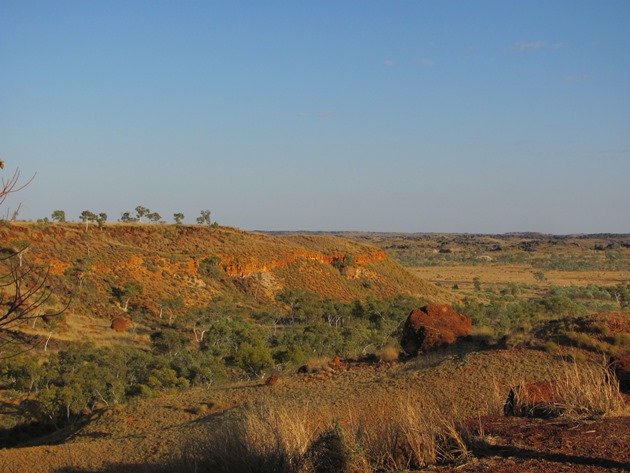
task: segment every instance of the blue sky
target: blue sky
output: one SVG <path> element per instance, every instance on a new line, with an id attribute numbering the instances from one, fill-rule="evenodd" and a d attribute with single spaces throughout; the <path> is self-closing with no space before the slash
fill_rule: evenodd
<path id="1" fill-rule="evenodd" d="M 19 167 L 26 176 L 38 172 L 32 185 L 5 205 L 14 206 L 22 200 L 21 218 L 36 219 L 61 208 L 75 220 L 83 209 L 107 212 L 112 220 L 141 203 L 171 221 L 173 212 L 183 211 L 190 222 L 206 207 L 219 222 L 247 229 L 492 232 L 533 231 L 556 233 L 630 232 L 630 1 L 478 1 L 236 1 L 217 2 L 169 1 L 0 1 L 0 155 L 10 170 Z"/>

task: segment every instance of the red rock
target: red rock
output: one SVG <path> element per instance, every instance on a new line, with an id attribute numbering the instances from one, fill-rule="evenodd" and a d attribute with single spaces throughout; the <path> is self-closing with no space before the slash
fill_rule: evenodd
<path id="1" fill-rule="evenodd" d="M 510 391 L 504 407 L 504 415 L 509 416 L 543 418 L 550 418 L 559 416 L 562 412 L 557 386 L 556 384 L 550 381 L 539 381 L 513 387 Z"/>
<path id="2" fill-rule="evenodd" d="M 409 315 L 404 325 L 401 340 L 401 345 L 406 354 L 416 355 L 420 352 L 425 352 L 438 347 L 452 344 L 460 337 L 468 335 L 472 325 L 469 317 L 458 313 L 449 305 L 437 304 L 430 304 L 419 309 L 414 309 Z"/>
<path id="3" fill-rule="evenodd" d="M 111 328 L 117 332 L 123 332 L 127 330 L 131 325 L 131 321 L 129 318 L 125 317 L 120 317 L 120 316 L 112 319 L 111 326 Z"/>
<path id="4" fill-rule="evenodd" d="M 274 373 L 275 374 L 272 374 L 266 379 L 265 384 L 267 386 L 273 386 L 279 383 L 280 379 L 279 375 Z"/>

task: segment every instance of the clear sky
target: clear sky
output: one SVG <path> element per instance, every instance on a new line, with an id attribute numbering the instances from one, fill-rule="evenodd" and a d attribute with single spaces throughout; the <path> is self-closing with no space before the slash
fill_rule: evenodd
<path id="1" fill-rule="evenodd" d="M 171 220 L 173 212 L 182 211 L 190 223 L 206 207 L 220 223 L 248 229 L 489 232 L 534 231 L 557 233 L 630 232 L 630 1 L 342 1 L 56 1 L 0 0 L 0 155 L 10 170 L 19 167 L 25 176 L 37 172 L 36 181 L 18 196 L 23 203 L 21 218 L 36 219 L 61 208 L 74 220 L 82 210 L 106 211 L 112 220 L 141 204 Z"/>

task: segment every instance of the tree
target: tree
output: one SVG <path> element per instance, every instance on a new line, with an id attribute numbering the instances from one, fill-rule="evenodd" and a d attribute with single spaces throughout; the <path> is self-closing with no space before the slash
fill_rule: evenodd
<path id="1" fill-rule="evenodd" d="M 146 216 L 148 220 L 154 223 L 158 223 L 161 219 L 161 215 L 160 214 L 156 212 L 151 212 L 153 213 L 148 213 Z"/>
<path id="2" fill-rule="evenodd" d="M 97 223 L 99 227 L 103 227 L 108 217 L 106 213 L 102 212 L 98 214 L 98 215 L 96 218 Z"/>
<path id="3" fill-rule="evenodd" d="M 200 212 L 200 216 L 196 219 L 197 224 L 204 225 L 208 225 L 208 226 L 212 225 L 211 218 L 211 214 L 210 210 L 203 210 Z"/>
<path id="4" fill-rule="evenodd" d="M 138 219 L 132 217 L 130 213 L 131 212 L 123 212 L 119 221 L 125 223 L 132 223 L 138 221 Z"/>
<path id="5" fill-rule="evenodd" d="M 142 223 L 142 218 L 149 215 L 151 211 L 147 208 L 139 205 L 135 209 L 137 216 L 137 221 L 141 221 L 139 222 Z"/>
<path id="6" fill-rule="evenodd" d="M 122 305 L 122 309 L 126 312 L 128 309 L 130 301 L 134 295 L 140 294 L 143 292 L 143 288 L 142 284 L 136 281 L 129 281 L 121 287 L 116 287 L 112 288 L 112 293 L 119 301 Z"/>
<path id="7" fill-rule="evenodd" d="M 183 301 L 181 297 L 177 297 L 175 298 L 164 298 L 159 301 L 159 305 L 160 309 L 159 317 L 162 318 L 163 311 L 166 309 L 169 315 L 169 324 L 172 324 L 172 320 L 175 314 L 175 312 L 182 308 L 184 305 Z"/>
<path id="8" fill-rule="evenodd" d="M 183 213 L 175 213 L 173 216 L 175 223 L 175 224 L 179 225 L 182 224 L 183 221 L 185 217 Z"/>
<path id="9" fill-rule="evenodd" d="M 97 217 L 98 216 L 94 213 L 88 210 L 83 210 L 80 216 L 81 221 L 85 223 L 86 227 L 86 231 L 87 231 L 89 223 L 89 222 L 96 221 Z"/>
<path id="10" fill-rule="evenodd" d="M 51 216 L 52 220 L 58 222 L 58 223 L 62 223 L 66 221 L 65 211 L 61 210 L 56 210 L 52 212 Z"/>
<path id="11" fill-rule="evenodd" d="M 58 312 L 44 314 L 43 307 L 53 294 L 46 287 L 48 273 L 22 260 L 28 246 L 17 249 L 9 247 L 0 248 L 0 294 L 0 359 L 7 358 L 14 355 L 13 348 L 20 345 L 28 344 L 30 342 L 20 335 L 20 327 L 38 318 L 58 315 L 66 309 L 68 304 Z M 0 186 L 0 206 L 4 203 L 8 196 L 21 190 L 31 183 L 34 177 L 30 179 L 24 184 L 19 184 L 20 172 L 18 168 L 8 180 L 2 179 Z M 4 162 L 0 160 L 0 169 L 4 169 Z"/>

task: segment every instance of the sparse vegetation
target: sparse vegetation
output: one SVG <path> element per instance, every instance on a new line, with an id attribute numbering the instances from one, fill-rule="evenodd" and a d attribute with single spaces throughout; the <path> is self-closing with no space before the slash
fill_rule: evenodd
<path id="1" fill-rule="evenodd" d="M 517 415 L 526 416 L 537 416 L 544 412 L 548 416 L 559 416 L 573 418 L 589 418 L 607 416 L 627 415 L 630 411 L 619 390 L 618 381 L 604 364 L 582 362 L 565 365 L 553 375 L 545 384 L 537 389 L 529 388 L 524 383 L 514 388 L 509 401 L 511 411 Z M 545 392 L 542 396 L 539 391 Z"/>
<path id="2" fill-rule="evenodd" d="M 65 211 L 61 210 L 56 210 L 52 212 L 51 217 L 52 220 L 59 223 L 63 223 L 67 220 L 66 219 Z"/>
<path id="3" fill-rule="evenodd" d="M 629 340 L 620 322 L 590 316 L 596 312 L 627 308 L 627 284 L 556 287 L 548 278 L 537 282 L 529 270 L 529 281 L 497 283 L 482 276 L 476 292 L 471 279 L 459 283 L 457 310 L 471 316 L 475 323 L 467 344 L 432 353 L 410 363 L 401 363 L 398 344 L 402 323 L 412 308 L 424 305 L 425 299 L 395 295 L 401 287 L 428 288 L 427 297 L 447 294 L 428 285 L 416 284 L 409 274 L 387 260 L 369 259 L 376 251 L 343 240 L 294 235 L 283 240 L 221 228 L 217 231 L 191 226 L 103 225 L 101 231 L 85 232 L 76 223 L 49 227 L 63 236 L 56 242 L 38 237 L 46 229 L 18 224 L 3 230 L 15 242 L 41 241 L 46 250 L 29 253 L 29 259 L 56 255 L 50 285 L 54 295 L 71 288 L 79 300 L 74 313 L 57 323 L 49 320 L 29 329 L 51 345 L 35 357 L 19 357 L 2 366 L 1 385 L 15 399 L 26 399 L 20 422 L 4 424 L 30 426 L 32 433 L 81 424 L 93 414 L 114 411 L 127 401 L 157 403 L 169 391 L 203 388 L 213 393 L 247 391 L 246 399 L 257 398 L 256 389 L 287 395 L 301 383 L 336 383 L 348 377 L 359 383 L 361 369 L 373 371 L 368 388 L 380 392 L 374 409 L 366 399 L 355 405 L 324 399 L 317 403 L 321 415 L 308 415 L 301 447 L 277 447 L 286 434 L 276 423 L 283 415 L 271 411 L 287 408 L 284 399 L 262 411 L 238 402 L 239 409 L 225 416 L 231 439 L 209 436 L 206 447 L 185 460 L 198 467 L 222 465 L 216 442 L 248 442 L 248 446 L 230 444 L 233 451 L 248 451 L 242 462 L 256 461 L 280 471 L 288 464 L 293 471 L 328 469 L 334 464 L 366 471 L 425 467 L 443 462 L 456 463 L 470 455 L 470 440 L 459 424 L 472 413 L 499 412 L 507 394 L 505 379 L 494 396 L 483 386 L 483 409 L 453 408 L 453 396 L 462 394 L 469 406 L 471 393 L 459 390 L 460 374 L 442 382 L 435 399 L 402 399 L 398 378 L 438 371 L 447 359 L 457 360 L 470 350 L 504 347 L 547 356 L 546 373 L 569 358 L 583 365 L 601 353 L 616 354 L 626 349 Z M 74 316 L 80 312 L 91 313 L 94 321 L 123 318 L 128 324 L 113 333 L 103 347 L 76 344 L 56 337 L 57 332 L 70 339 Z M 280 431 L 265 431 L 264 441 L 242 426 L 264 424 Z M 216 408 L 187 408 L 188 413 L 212 417 Z M 368 384 L 352 384 L 344 388 L 349 392 L 366 388 Z M 496 368 L 486 365 L 478 368 L 492 378 Z M 300 419 L 303 413 L 290 406 L 291 416 Z M 305 394 L 299 401 L 308 406 L 310 398 Z M 59 367 L 59 359 L 65 360 L 68 370 Z M 229 396 L 219 404 L 232 405 Z M 399 403 L 395 413 L 389 402 Z M 71 375 L 73 364 L 82 366 Z"/>
<path id="4" fill-rule="evenodd" d="M 211 217 L 211 213 L 210 210 L 203 210 L 200 212 L 200 216 L 196 219 L 197 224 L 201 225 L 205 225 L 209 226 L 212 225 Z"/>

